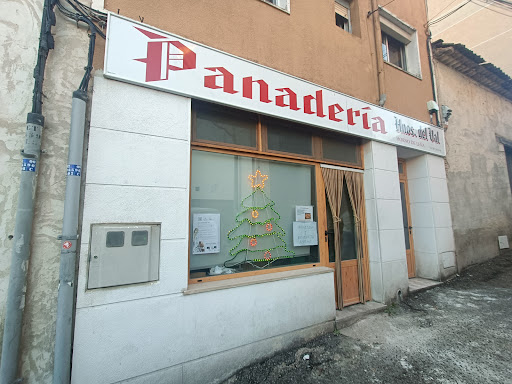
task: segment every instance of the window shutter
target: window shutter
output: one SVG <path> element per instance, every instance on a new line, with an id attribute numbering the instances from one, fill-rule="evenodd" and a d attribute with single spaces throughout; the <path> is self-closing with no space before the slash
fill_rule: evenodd
<path id="1" fill-rule="evenodd" d="M 336 2 L 335 3 L 335 13 L 336 13 L 348 20 L 349 19 L 348 14 L 348 9 L 342 5 Z"/>

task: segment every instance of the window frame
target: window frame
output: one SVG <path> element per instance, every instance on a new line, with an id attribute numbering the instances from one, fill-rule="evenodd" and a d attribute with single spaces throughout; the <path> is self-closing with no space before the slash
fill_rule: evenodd
<path id="1" fill-rule="evenodd" d="M 336 12 L 336 6 L 337 4 L 346 9 L 347 11 L 347 16 L 346 21 L 347 19 L 346 25 L 347 23 L 347 29 L 341 27 L 337 24 L 335 23 L 336 26 L 341 29 L 349 33 L 352 33 L 351 13 L 350 9 L 350 5 L 347 1 L 343 0 L 335 0 L 334 2 L 335 8 L 334 6 L 335 19 L 336 21 L 336 15 L 338 15 L 343 18 L 345 19 L 346 18 L 342 15 Z"/>
<path id="2" fill-rule="evenodd" d="M 290 0 L 259 0 L 261 1 L 276 8 L 289 14 L 290 12 Z"/>
<path id="3" fill-rule="evenodd" d="M 382 56 L 385 63 L 417 78 L 422 80 L 421 61 L 417 30 L 413 27 L 400 19 L 396 16 L 381 6 L 379 6 L 379 10 L 380 26 L 382 34 L 386 34 L 401 43 L 404 47 L 402 57 L 403 62 L 405 57 L 405 68 L 402 68 L 384 59 L 384 51 Z"/>
<path id="4" fill-rule="evenodd" d="M 222 275 L 190 278 L 190 261 L 191 253 L 189 240 L 188 249 L 188 267 L 187 278 L 189 286 L 206 282 L 217 281 L 296 270 L 318 267 L 332 267 L 329 257 L 328 241 L 324 241 L 324 234 L 327 230 L 327 215 L 326 208 L 325 187 L 321 170 L 321 164 L 341 166 L 359 170 L 364 169 L 364 158 L 362 154 L 362 142 L 356 144 L 356 150 L 360 160 L 360 165 L 348 163 L 326 160 L 322 158 L 322 138 L 338 136 L 335 132 L 316 132 L 321 128 L 316 129 L 298 124 L 299 129 L 312 133 L 312 157 L 283 152 L 268 150 L 264 144 L 268 126 L 264 123 L 270 118 L 258 114 L 256 145 L 257 149 L 234 145 L 227 145 L 211 142 L 194 140 L 196 127 L 194 100 L 192 104 L 191 151 L 195 150 L 233 155 L 247 156 L 264 160 L 277 161 L 285 163 L 312 165 L 315 171 L 314 181 L 315 185 L 311 187 L 315 190 L 317 223 L 318 229 L 318 262 L 286 266 Z M 210 104 L 214 108 L 237 110 L 232 108 Z M 285 125 L 293 125 L 294 123 L 283 119 Z M 192 214 L 189 208 L 189 223 Z M 191 189 L 189 198 L 191 200 Z"/>
<path id="5" fill-rule="evenodd" d="M 382 45 L 386 47 L 386 55 L 385 55 L 383 50 L 383 57 L 384 61 L 401 69 L 407 72 L 407 58 L 405 50 L 405 44 L 402 42 L 396 39 L 384 32 L 381 32 L 382 38 Z M 400 65 L 391 62 L 390 60 L 389 39 L 392 39 L 400 45 L 399 49 L 400 51 Z M 387 60 L 386 58 L 387 54 Z"/>
<path id="6" fill-rule="evenodd" d="M 364 170 L 364 159 L 362 153 L 362 139 L 341 133 L 316 128 L 293 122 L 288 120 L 269 117 L 255 113 L 238 110 L 237 109 L 216 104 L 193 100 L 192 107 L 191 144 L 196 147 L 208 148 L 226 150 L 234 150 L 240 153 L 257 154 L 266 154 L 283 158 L 310 161 L 314 163 L 319 163 Z M 197 121 L 196 116 L 195 103 L 205 104 L 209 108 L 234 115 L 251 114 L 257 118 L 256 127 L 256 147 L 252 147 L 206 140 L 199 140 L 196 136 L 196 129 Z M 311 156 L 294 153 L 268 149 L 267 133 L 268 129 L 268 122 L 274 119 L 291 130 L 299 130 L 303 132 L 311 133 L 312 141 L 312 154 Z M 346 141 L 355 141 L 355 145 L 359 160 L 357 164 L 323 158 L 322 145 L 322 137 L 329 137 L 343 141 L 343 136 L 347 136 Z"/>
<path id="7" fill-rule="evenodd" d="M 505 156 L 506 165 L 508 173 L 509 180 L 509 184 L 512 192 L 512 146 L 506 145 L 508 144 L 503 144 Z"/>

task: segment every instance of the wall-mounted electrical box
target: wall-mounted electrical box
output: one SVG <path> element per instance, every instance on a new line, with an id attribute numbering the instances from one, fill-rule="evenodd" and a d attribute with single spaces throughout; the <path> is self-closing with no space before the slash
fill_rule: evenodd
<path id="1" fill-rule="evenodd" d="M 160 224 L 92 224 L 91 229 L 90 251 L 89 256 L 88 289 L 124 285 L 159 280 L 160 228 Z"/>

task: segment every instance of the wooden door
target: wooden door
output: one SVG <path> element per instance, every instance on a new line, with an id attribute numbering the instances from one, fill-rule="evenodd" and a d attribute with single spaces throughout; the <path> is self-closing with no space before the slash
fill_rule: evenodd
<path id="1" fill-rule="evenodd" d="M 358 263 L 356 250 L 355 223 L 354 216 L 350 202 L 347 189 L 345 184 L 343 191 L 342 206 L 338 221 L 340 219 L 339 228 L 341 239 L 341 268 L 342 276 L 341 280 L 343 296 L 343 307 L 358 303 L 360 304 L 359 287 Z M 334 228 L 332 212 L 328 203 L 326 204 L 327 220 L 327 237 L 329 252 L 329 266 L 335 269 L 334 234 Z M 336 279 L 336 273 L 335 276 L 335 285 L 340 284 Z M 337 296 L 336 298 L 337 304 L 339 301 Z"/>
<path id="2" fill-rule="evenodd" d="M 407 177 L 405 161 L 399 159 L 399 173 L 400 189 L 402 205 L 402 210 L 404 233 L 408 272 L 408 277 L 411 278 L 416 276 L 415 271 L 415 261 L 413 241 L 411 220 L 409 198 L 408 194 Z"/>

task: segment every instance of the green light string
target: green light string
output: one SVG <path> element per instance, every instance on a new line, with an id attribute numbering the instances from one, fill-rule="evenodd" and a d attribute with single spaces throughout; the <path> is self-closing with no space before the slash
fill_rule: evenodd
<path id="1" fill-rule="evenodd" d="M 250 264 L 257 268 L 262 269 L 267 267 L 275 261 L 280 259 L 293 258 L 295 252 L 288 250 L 286 243 L 283 238 L 286 234 L 283 228 L 276 222 L 282 218 L 274 209 L 275 202 L 268 198 L 262 188 L 258 186 L 252 193 L 241 201 L 242 211 L 236 215 L 235 219 L 238 224 L 227 233 L 227 238 L 232 241 L 239 239 L 234 247 L 230 249 L 229 254 L 232 258 L 224 262 L 224 266 L 235 259 L 240 253 L 245 252 L 246 256 L 245 260 L 233 265 L 234 266 L 246 263 Z M 261 250 L 255 250 L 247 248 L 239 248 L 242 242 L 246 239 L 264 238 L 268 236 L 274 236 L 274 240 L 275 246 Z M 253 221 L 247 218 L 240 219 L 241 215 L 245 215 L 250 211 L 263 211 L 268 215 L 268 208 L 275 214 L 276 218 L 270 217 L 263 221 Z M 250 260 L 247 257 L 248 252 L 254 253 L 258 252 L 269 253 L 271 256 L 271 251 L 277 250 L 279 254 L 279 249 L 282 249 L 288 253 L 288 255 Z M 262 206 L 246 206 L 245 202 L 252 197 L 254 202 L 256 192 L 261 192 L 263 199 L 270 202 Z M 269 233 L 257 234 L 252 234 L 253 226 L 257 225 L 266 227 L 270 222 L 271 228 Z M 249 235 L 243 234 L 233 236 L 232 234 L 246 222 L 250 224 Z M 263 266 L 259 266 L 252 263 L 255 262 L 268 262 Z M 277 245 L 275 237 L 279 238 L 283 245 Z"/>

